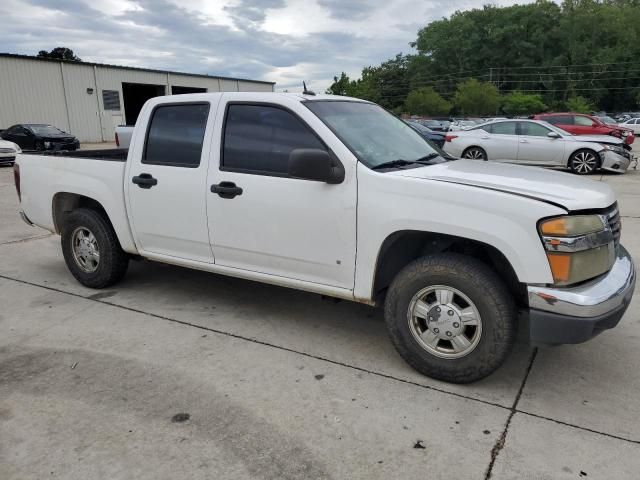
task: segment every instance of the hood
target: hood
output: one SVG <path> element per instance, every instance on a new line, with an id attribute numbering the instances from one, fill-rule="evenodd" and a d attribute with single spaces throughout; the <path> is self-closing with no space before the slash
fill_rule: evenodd
<path id="1" fill-rule="evenodd" d="M 609 135 L 576 135 L 569 137 L 576 141 L 590 142 L 605 143 L 610 144 L 621 145 L 625 143 L 622 139 Z"/>
<path id="2" fill-rule="evenodd" d="M 6 149 L 12 149 L 16 151 L 20 151 L 20 147 L 16 144 L 15 143 L 10 141 L 4 140 L 0 138 L 0 148 Z"/>
<path id="3" fill-rule="evenodd" d="M 606 183 L 592 180 L 572 174 L 539 168 L 483 161 L 461 159 L 429 166 L 400 170 L 388 173 L 394 175 L 460 184 L 499 191 L 532 198 L 560 206 L 570 211 L 577 210 L 607 208 L 615 202 L 614 192 Z"/>

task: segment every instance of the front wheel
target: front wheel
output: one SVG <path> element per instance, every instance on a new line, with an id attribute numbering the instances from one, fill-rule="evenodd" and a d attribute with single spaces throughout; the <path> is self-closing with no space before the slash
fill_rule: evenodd
<path id="1" fill-rule="evenodd" d="M 576 151 L 572 154 L 569 160 L 569 167 L 574 174 L 584 175 L 592 173 L 600 167 L 600 161 L 597 154 L 591 150 L 584 149 Z"/>
<path id="2" fill-rule="evenodd" d="M 474 258 L 456 254 L 439 254 L 418 259 L 403 269 L 393 281 L 387 294 L 385 305 L 385 320 L 393 343 L 399 353 L 413 368 L 430 377 L 454 383 L 469 383 L 485 377 L 497 369 L 504 361 L 515 341 L 517 316 L 514 301 L 503 281 L 487 266 Z"/>

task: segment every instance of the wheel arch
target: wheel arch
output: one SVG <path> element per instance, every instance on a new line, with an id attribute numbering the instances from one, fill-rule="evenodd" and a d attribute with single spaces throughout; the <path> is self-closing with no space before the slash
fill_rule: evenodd
<path id="1" fill-rule="evenodd" d="M 447 252 L 454 252 L 470 256 L 479 260 L 497 273 L 512 293 L 518 305 L 527 305 L 526 285 L 520 281 L 513 267 L 505 255 L 495 247 L 480 241 L 447 234 L 410 230 L 401 230 L 390 234 L 383 242 L 378 252 L 373 279 L 371 297 L 378 303 L 385 293 L 393 278 L 407 265 L 418 258 L 428 255 Z"/>
<path id="2" fill-rule="evenodd" d="M 464 154 L 469 150 L 474 148 L 482 150 L 484 153 L 487 160 L 488 158 L 488 153 L 485 147 L 482 146 L 477 144 L 471 144 L 466 147 L 462 150 L 461 157 L 465 158 L 464 157 Z"/>
<path id="3" fill-rule="evenodd" d="M 581 151 L 589 151 L 593 153 L 596 157 L 598 162 L 598 168 L 600 168 L 602 161 L 599 152 L 595 150 L 592 146 L 582 146 L 575 148 L 571 151 L 567 157 L 567 162 L 566 166 L 571 169 L 571 160 L 575 154 Z"/>

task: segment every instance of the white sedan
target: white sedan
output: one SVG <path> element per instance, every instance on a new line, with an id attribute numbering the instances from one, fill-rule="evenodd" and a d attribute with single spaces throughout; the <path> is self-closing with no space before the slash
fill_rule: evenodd
<path id="1" fill-rule="evenodd" d="M 16 144 L 12 142 L 0 139 L 0 165 L 11 165 L 14 163 L 16 155 L 21 152 L 20 147 Z"/>
<path id="2" fill-rule="evenodd" d="M 456 157 L 552 167 L 567 167 L 577 174 L 587 174 L 599 169 L 607 170 L 621 173 L 627 170 L 632 159 L 629 147 L 625 145 L 624 141 L 615 137 L 602 135 L 592 136 L 575 136 L 544 121 L 520 119 L 492 121 L 463 131 L 451 132 L 446 134 L 444 149 L 447 153 Z"/>
<path id="3" fill-rule="evenodd" d="M 631 118 L 619 124 L 619 126 L 623 127 L 628 128 L 634 131 L 635 135 L 640 135 L 640 118 Z"/>

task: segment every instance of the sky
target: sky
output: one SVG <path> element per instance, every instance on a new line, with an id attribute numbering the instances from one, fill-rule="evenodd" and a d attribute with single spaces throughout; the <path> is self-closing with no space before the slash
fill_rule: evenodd
<path id="1" fill-rule="evenodd" d="M 410 42 L 415 40 L 418 30 L 430 22 L 449 15 L 455 11 L 481 7 L 486 2 L 469 0 L 428 1 L 424 0 L 0 0 L 0 52 L 34 55 L 40 50 L 63 46 L 71 48 L 83 61 L 263 80 L 276 82 L 276 90 L 300 91 L 303 79 L 309 88 L 322 93 L 331 83 L 333 77 L 343 71 L 356 79 L 364 66 L 376 65 L 398 53 L 411 53 Z M 494 5 L 515 3 L 507 0 L 491 0 Z"/>

